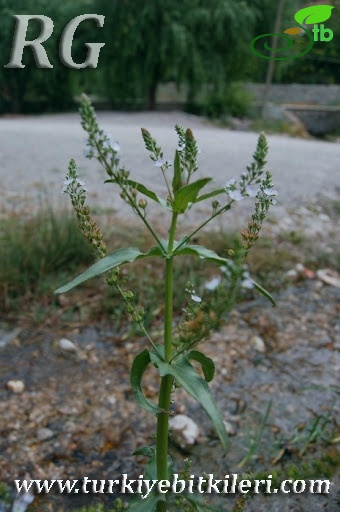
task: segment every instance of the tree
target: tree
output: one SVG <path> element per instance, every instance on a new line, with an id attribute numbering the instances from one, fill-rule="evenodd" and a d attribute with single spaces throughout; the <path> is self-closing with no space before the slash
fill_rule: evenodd
<path id="1" fill-rule="evenodd" d="M 178 86 L 184 84 L 189 87 L 189 100 L 194 100 L 202 85 L 207 83 L 217 90 L 241 75 L 240 57 L 248 51 L 247 43 L 256 17 L 255 10 L 243 0 L 236 3 L 231 0 L 212 0 L 208 2 L 201 0 L 149 0 L 145 2 L 141 0 L 99 0 L 99 9 L 106 17 L 105 25 L 106 45 L 103 51 L 105 63 L 105 77 L 107 92 L 114 103 L 135 104 L 140 98 L 143 105 L 151 109 L 155 107 L 157 87 L 163 81 L 174 80 Z"/>

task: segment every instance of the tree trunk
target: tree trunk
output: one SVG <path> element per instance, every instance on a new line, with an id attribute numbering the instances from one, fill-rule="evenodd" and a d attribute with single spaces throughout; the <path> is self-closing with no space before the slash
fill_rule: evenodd
<path id="1" fill-rule="evenodd" d="M 148 110 L 154 111 L 156 108 L 156 98 L 158 83 L 155 79 L 150 85 L 148 91 Z"/>

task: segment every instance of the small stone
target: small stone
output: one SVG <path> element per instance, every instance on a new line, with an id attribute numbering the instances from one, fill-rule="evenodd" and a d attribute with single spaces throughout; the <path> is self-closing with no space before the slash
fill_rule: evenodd
<path id="1" fill-rule="evenodd" d="M 266 352 L 266 348 L 265 344 L 263 340 L 260 336 L 253 336 L 250 341 L 250 342 L 252 346 L 257 352 L 264 353 Z"/>
<path id="2" fill-rule="evenodd" d="M 52 438 L 55 434 L 51 429 L 47 428 L 40 428 L 37 433 L 37 437 L 38 441 L 44 441 L 49 439 Z"/>
<path id="3" fill-rule="evenodd" d="M 340 289 L 340 276 L 337 272 L 330 269 L 319 269 L 316 274 L 319 280 L 325 283 L 334 287 L 339 287 Z"/>
<path id="4" fill-rule="evenodd" d="M 76 344 L 66 338 L 61 338 L 58 344 L 60 349 L 67 352 L 76 352 L 77 350 Z"/>
<path id="5" fill-rule="evenodd" d="M 224 420 L 223 422 L 225 427 L 228 434 L 228 435 L 232 436 L 236 435 L 236 429 L 233 424 L 228 421 Z"/>
<path id="6" fill-rule="evenodd" d="M 110 396 L 109 395 L 107 399 L 109 404 L 111 405 L 115 405 L 117 401 L 117 398 L 113 395 Z"/>
<path id="7" fill-rule="evenodd" d="M 298 274 L 297 270 L 293 269 L 290 270 L 286 272 L 286 276 L 289 280 L 294 281 L 298 278 Z"/>
<path id="8" fill-rule="evenodd" d="M 297 265 L 296 263 L 295 270 L 299 273 L 303 273 L 305 269 L 304 265 L 300 263 L 298 263 Z"/>
<path id="9" fill-rule="evenodd" d="M 322 221 L 327 223 L 330 222 L 331 219 L 330 218 L 327 214 L 323 213 L 320 213 L 319 215 L 319 219 Z"/>
<path id="10" fill-rule="evenodd" d="M 22 393 L 24 391 L 25 387 L 25 385 L 23 381 L 19 380 L 11 380 L 7 382 L 7 389 L 12 392 L 18 394 Z"/>
<path id="11" fill-rule="evenodd" d="M 169 423 L 171 430 L 171 434 L 176 444 L 184 450 L 186 450 L 194 445 L 197 441 L 199 434 L 199 430 L 198 426 L 191 418 L 183 414 L 179 414 L 174 417 L 170 419 Z"/>

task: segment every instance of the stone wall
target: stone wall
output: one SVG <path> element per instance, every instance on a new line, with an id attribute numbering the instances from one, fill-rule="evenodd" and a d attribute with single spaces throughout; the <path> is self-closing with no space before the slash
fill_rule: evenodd
<path id="1" fill-rule="evenodd" d="M 334 105 L 340 105 L 340 85 L 322 85 L 298 84 L 292 83 L 294 84 L 272 84 L 268 93 L 267 101 L 279 104 L 283 104 L 287 103 L 292 104 Z M 265 84 L 248 83 L 246 84 L 242 84 L 244 88 L 252 93 L 256 102 L 262 102 L 265 90 Z"/>

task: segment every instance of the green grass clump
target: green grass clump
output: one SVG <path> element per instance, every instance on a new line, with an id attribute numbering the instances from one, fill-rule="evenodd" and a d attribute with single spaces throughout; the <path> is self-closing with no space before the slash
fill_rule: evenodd
<path id="1" fill-rule="evenodd" d="M 93 259 L 92 250 L 80 231 L 73 216 L 69 213 L 65 212 L 57 214 L 49 208 L 27 219 L 19 218 L 9 215 L 0 228 L 0 252 L 1 256 L 0 279 L 0 302 L 7 310 L 16 301 L 24 296 L 28 297 L 42 293 L 54 282 L 60 281 L 60 275 L 73 271 L 83 265 L 90 263 Z"/>

